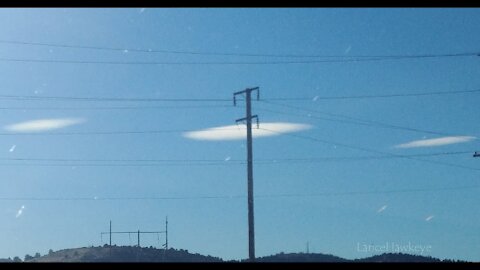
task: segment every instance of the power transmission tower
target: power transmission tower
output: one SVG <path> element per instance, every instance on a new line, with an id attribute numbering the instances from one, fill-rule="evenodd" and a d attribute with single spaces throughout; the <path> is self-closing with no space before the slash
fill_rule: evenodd
<path id="1" fill-rule="evenodd" d="M 168 235 L 168 228 L 167 226 L 165 231 L 139 231 L 141 230 L 133 231 L 122 231 L 114 232 L 112 231 L 111 220 L 110 223 L 110 228 L 109 232 L 101 232 L 101 237 L 102 239 L 104 234 L 109 234 L 110 238 L 110 246 L 112 246 L 112 234 L 137 234 L 137 246 L 140 247 L 140 235 L 143 234 L 155 234 L 166 233 L 164 234 Z M 165 246 L 168 247 L 168 238 L 167 238 Z M 166 224 L 168 224 L 168 221 L 166 221 Z"/>
<path id="2" fill-rule="evenodd" d="M 168 249 L 168 216 L 166 216 L 166 226 L 165 228 L 166 238 L 165 247 L 167 251 Z"/>
<path id="3" fill-rule="evenodd" d="M 110 219 L 109 234 L 110 237 L 108 238 L 110 238 L 109 245 L 112 246 L 112 222 Z"/>
<path id="4" fill-rule="evenodd" d="M 166 261 L 168 248 L 168 216 L 166 216 L 165 228 L 165 232 L 166 236 L 164 247 L 165 247 L 164 252 L 164 262 Z"/>
<path id="5" fill-rule="evenodd" d="M 242 91 L 235 92 L 233 98 L 234 104 L 236 107 L 236 96 L 244 94 L 246 95 L 246 118 L 237 119 L 236 123 L 246 121 L 247 127 L 247 167 L 248 189 L 248 215 L 249 255 L 249 259 L 251 262 L 255 261 L 255 252 L 254 229 L 254 209 L 253 186 L 253 164 L 252 141 L 252 132 L 251 127 L 252 119 L 255 118 L 257 122 L 257 128 L 258 126 L 258 115 L 251 115 L 251 95 L 252 91 L 257 91 L 257 100 L 259 100 L 259 87 L 252 88 L 248 88 Z"/>

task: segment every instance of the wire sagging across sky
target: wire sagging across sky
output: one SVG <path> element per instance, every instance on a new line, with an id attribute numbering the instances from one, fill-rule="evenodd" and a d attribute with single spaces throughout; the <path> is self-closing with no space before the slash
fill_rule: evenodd
<path id="1" fill-rule="evenodd" d="M 336 113 L 332 113 L 320 111 L 315 110 L 307 109 L 301 107 L 278 103 L 270 102 L 265 101 L 265 103 L 306 112 L 323 114 L 336 117 L 342 118 L 344 119 L 321 117 L 314 115 L 305 115 L 287 112 L 283 112 L 267 109 L 261 108 L 257 110 L 263 111 L 270 112 L 277 114 L 290 115 L 313 119 L 350 124 L 365 126 L 398 130 L 401 130 L 413 132 L 430 134 L 446 136 L 452 136 L 453 134 L 435 131 L 421 129 L 402 126 L 389 124 L 387 123 L 376 121 L 358 118 Z"/>
<path id="2" fill-rule="evenodd" d="M 124 53 L 128 52 L 147 53 L 177 54 L 192 55 L 217 56 L 257 57 L 282 58 L 342 58 L 346 59 L 351 58 L 370 58 L 393 59 L 429 58 L 449 57 L 470 56 L 478 56 L 480 52 L 453 53 L 437 54 L 414 54 L 392 55 L 331 55 L 309 54 L 297 54 L 293 53 L 287 54 L 271 54 L 249 53 L 216 52 L 188 51 L 182 50 L 150 49 L 143 49 L 127 47 L 112 47 L 89 45 L 77 45 L 56 43 L 44 42 L 34 42 L 10 40 L 0 40 L 1 44 L 29 46 L 35 46 L 52 47 L 70 49 L 81 49 L 107 51 L 115 51 Z"/>
<path id="3" fill-rule="evenodd" d="M 99 196 L 87 197 L 0 197 L 0 201 L 128 201 L 143 200 L 141 201 L 150 200 L 200 200 L 223 199 L 242 199 L 246 198 L 246 195 L 207 195 L 205 196 L 184 196 L 142 197 L 103 197 Z M 364 195 L 387 194 L 407 193 L 424 192 L 450 191 L 457 190 L 468 190 L 480 188 L 479 184 L 469 186 L 443 187 L 416 188 L 404 189 L 380 190 L 352 191 L 340 192 L 307 193 L 305 194 L 263 194 L 255 195 L 255 198 L 263 199 L 270 198 L 302 197 L 341 196 L 357 196 Z"/>
<path id="4" fill-rule="evenodd" d="M 44 101 L 72 101 L 117 102 L 189 102 L 232 102 L 232 98 L 209 97 L 207 98 L 165 98 L 151 97 L 147 98 L 133 97 L 104 97 L 70 96 L 55 96 L 33 95 L 24 95 L 2 94 L 0 96 L 0 100 L 13 100 Z M 469 94 L 480 93 L 480 89 L 472 89 L 470 90 L 460 90 L 438 91 L 411 93 L 378 94 L 374 95 L 335 96 L 323 97 L 318 96 L 312 97 L 272 97 L 260 99 L 260 102 L 275 104 L 271 101 L 307 101 L 327 99 L 364 99 L 375 98 L 416 97 L 442 95 Z M 286 104 L 274 103 L 281 106 L 291 106 Z M 216 105 L 208 105 L 212 107 Z"/>
<path id="5" fill-rule="evenodd" d="M 14 158 L 2 157 L 0 160 L 1 161 L 10 163 L 0 163 L 1 167 L 17 166 L 24 167 L 122 167 L 120 168 L 143 167 L 198 166 L 235 166 L 239 165 L 243 166 L 248 163 L 244 160 L 206 159 L 84 159 L 62 158 Z M 397 159 L 401 158 L 422 157 L 447 156 L 458 155 L 470 155 L 472 151 L 458 151 L 454 152 L 443 152 L 405 155 L 387 155 L 365 156 L 344 156 L 316 157 L 292 158 L 263 158 L 254 160 L 255 165 L 280 165 L 285 166 L 285 164 L 304 164 L 330 162 L 342 162 Z"/>
<path id="6" fill-rule="evenodd" d="M 106 60 L 102 61 L 98 60 L 82 60 L 64 59 L 58 60 L 50 59 L 28 58 L 0 58 L 0 62 L 25 63 L 50 64 L 69 64 L 92 65 L 118 65 L 141 66 L 174 66 L 191 65 L 195 66 L 212 65 L 219 65 L 223 66 L 228 65 L 279 65 L 302 64 L 317 64 L 340 63 L 378 62 L 383 61 L 405 60 L 434 58 L 457 57 L 477 57 L 479 53 L 463 53 L 459 54 L 436 55 L 424 56 L 413 56 L 391 57 L 368 57 L 341 59 L 302 60 L 268 61 L 122 61 Z"/>
<path id="7" fill-rule="evenodd" d="M 480 171 L 480 168 L 476 168 L 457 164 L 448 163 L 446 162 L 423 159 L 416 157 L 391 153 L 372 149 L 367 148 L 360 146 L 351 145 L 343 143 L 336 142 L 314 137 L 289 133 L 285 133 L 284 135 L 311 141 L 318 142 L 325 144 L 342 146 L 343 147 L 362 151 L 391 156 L 418 161 L 451 167 L 466 169 L 476 171 Z M 269 129 L 265 129 L 260 127 L 260 129 L 269 130 L 267 131 L 279 133 L 277 131 Z"/>

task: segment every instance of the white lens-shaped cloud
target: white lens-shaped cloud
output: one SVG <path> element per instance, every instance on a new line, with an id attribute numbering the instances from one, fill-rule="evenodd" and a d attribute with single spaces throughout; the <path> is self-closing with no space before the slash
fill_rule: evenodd
<path id="1" fill-rule="evenodd" d="M 240 125 L 233 125 L 210 128 L 202 130 L 196 131 L 187 132 L 183 133 L 184 137 L 197 140 L 209 140 L 213 141 L 218 140 L 233 140 L 246 139 L 246 127 L 245 123 Z M 290 133 L 310 129 L 311 125 L 306 124 L 302 124 L 281 122 L 277 122 L 273 123 L 260 123 L 258 129 L 256 123 L 252 123 L 252 138 L 260 137 L 275 136 L 280 135 L 284 133 Z"/>
<path id="2" fill-rule="evenodd" d="M 8 125 L 4 127 L 6 130 L 14 132 L 39 132 L 63 128 L 85 122 L 85 120 L 80 118 L 59 118 L 55 119 L 41 119 L 29 121 Z"/>
<path id="3" fill-rule="evenodd" d="M 433 147 L 446 145 L 460 143 L 468 142 L 472 140 L 476 139 L 476 137 L 470 136 L 451 136 L 447 137 L 444 137 L 432 139 L 428 139 L 412 141 L 407 143 L 396 145 L 395 148 L 405 148 L 426 147 Z"/>

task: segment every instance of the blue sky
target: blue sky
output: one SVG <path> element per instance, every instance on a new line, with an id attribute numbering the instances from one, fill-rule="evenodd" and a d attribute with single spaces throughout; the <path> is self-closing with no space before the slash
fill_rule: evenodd
<path id="1" fill-rule="evenodd" d="M 321 99 L 325 97 L 402 94 L 477 90 L 480 84 L 480 60 L 478 56 L 419 58 L 380 61 L 294 64 L 238 64 L 220 65 L 188 64 L 144 65 L 12 62 L 5 59 L 137 62 L 262 62 L 300 60 L 283 58 L 136 52 L 131 49 L 243 54 L 322 55 L 339 57 L 479 53 L 480 11 L 475 9 L 131 9 L 0 9 L 0 48 L 1 112 L 0 171 L 1 223 L 0 257 L 12 257 L 67 248 L 106 244 L 100 237 L 112 219 L 114 230 L 163 230 L 166 215 L 169 219 L 169 244 L 173 247 L 229 259 L 247 258 L 248 254 L 246 186 L 246 166 L 238 162 L 246 158 L 245 140 L 197 140 L 186 137 L 181 131 L 235 125 L 235 119 L 244 117 L 244 101 L 233 107 L 233 92 L 256 86 L 260 87 L 261 99 L 300 98 L 304 99 L 253 103 L 253 112 L 259 115 L 260 124 L 278 122 L 309 125 L 309 129 L 276 136 L 259 137 L 254 139 L 254 163 L 256 255 L 263 256 L 281 252 L 304 252 L 308 241 L 311 252 L 327 253 L 348 258 L 359 258 L 375 254 L 358 251 L 358 245 L 407 244 L 432 246 L 428 256 L 479 261 L 479 160 L 471 156 L 478 147 L 479 92 L 436 95 L 354 99 Z M 161 99 L 177 99 L 173 102 L 118 101 L 50 99 L 44 97 L 71 97 Z M 31 130 L 31 122 L 24 130 L 12 129 L 12 125 L 44 119 L 55 119 L 36 125 L 52 127 L 33 134 L 21 134 Z M 13 44 L 8 41 L 126 49 L 121 51 Z M 421 140 L 421 146 L 438 138 L 449 144 L 404 148 L 395 146 Z M 145 235 L 141 245 L 161 246 L 165 238 Z M 120 245 L 136 244 L 136 237 L 114 236 L 114 243 Z M 395 129 L 353 120 L 344 116 L 403 127 Z M 97 132 L 150 131 L 173 131 L 160 133 L 103 134 Z M 438 153 L 442 155 L 415 157 L 423 160 L 398 158 L 398 155 L 428 155 Z M 150 200 L 124 200 L 133 197 L 175 198 Z M 453 143 L 451 136 L 470 136 L 463 142 Z M 316 159 L 311 162 L 286 162 L 285 159 Z M 39 99 L 13 99 L 6 96 L 35 96 Z M 210 99 L 227 101 L 177 101 L 181 99 Z M 62 198 L 67 200 L 31 200 L 35 198 Z M 364 157 L 386 155 L 385 159 L 369 159 Z M 212 165 L 199 164 L 206 160 L 215 160 Z M 165 160 L 170 162 L 146 162 L 138 160 Z M 14 159 L 48 159 L 43 161 Z M 125 199 L 100 200 L 113 197 Z"/>

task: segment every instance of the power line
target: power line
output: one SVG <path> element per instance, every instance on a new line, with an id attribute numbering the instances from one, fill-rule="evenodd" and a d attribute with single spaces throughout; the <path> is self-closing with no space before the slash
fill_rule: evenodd
<path id="1" fill-rule="evenodd" d="M 154 134 L 175 133 L 192 132 L 198 130 L 138 130 L 134 130 L 132 131 L 96 131 L 74 132 L 63 132 L 47 133 L 25 132 L 19 133 L 21 132 L 15 133 L 0 133 L 0 136 L 17 136 L 21 135 L 26 136 L 70 136 L 101 135 L 118 135 L 141 134 Z M 214 130 L 239 130 L 234 128 L 217 128 Z"/>
<path id="2" fill-rule="evenodd" d="M 231 160 L 227 161 L 223 160 L 164 160 L 160 162 L 147 161 L 150 163 L 145 163 L 132 161 L 128 162 L 119 159 L 120 163 L 97 163 L 100 162 L 106 162 L 106 160 L 81 160 L 75 161 L 75 159 L 40 159 L 18 158 L 2 158 L 0 161 L 22 162 L 27 161 L 48 162 L 46 163 L 0 163 L 0 166 L 7 167 L 67 167 L 71 168 L 82 167 L 119 167 L 123 168 L 140 167 L 159 167 L 186 166 L 190 167 L 195 166 L 227 166 L 244 165 L 248 163 L 243 160 Z M 297 164 L 305 164 L 323 162 L 367 161 L 370 160 L 385 160 L 399 158 L 424 157 L 455 155 L 470 153 L 472 151 L 464 151 L 462 152 L 449 152 L 441 153 L 419 154 L 396 156 L 367 156 L 345 157 L 330 157 L 308 158 L 297 158 L 263 159 L 255 160 L 256 165 L 272 165 Z M 61 163 L 63 162 L 75 162 L 73 163 Z M 79 162 L 91 162 L 89 163 L 77 163 Z"/>
<path id="3" fill-rule="evenodd" d="M 328 115 L 347 119 L 348 120 L 326 118 L 315 116 L 306 116 L 298 114 L 294 114 L 270 110 L 270 112 L 281 114 L 288 114 L 317 119 L 329 121 L 346 123 L 351 124 L 368 126 L 384 128 L 400 130 L 423 133 L 438 135 L 447 136 L 452 136 L 453 134 L 435 131 L 421 129 L 402 126 L 389 124 L 387 123 L 354 117 L 341 114 L 327 112 L 308 109 L 303 108 L 295 106 L 285 104 L 266 101 L 261 101 L 265 103 L 283 107 L 297 110 Z M 268 111 L 268 109 L 265 110 Z"/>
<path id="4" fill-rule="evenodd" d="M 447 95 L 458 94 L 479 93 L 480 89 L 474 89 L 472 90 L 468 90 L 446 91 L 436 91 L 416 93 L 404 93 L 384 94 L 362 95 L 340 96 L 325 96 L 303 97 L 292 97 L 276 98 L 272 98 L 262 99 L 262 101 L 308 101 L 329 100 L 333 100 L 356 99 L 360 99 L 383 98 L 408 97 L 432 96 L 435 95 Z"/>
<path id="5" fill-rule="evenodd" d="M 324 143 L 325 144 L 342 146 L 343 147 L 362 151 L 375 153 L 384 155 L 393 156 L 400 158 L 402 158 L 419 161 L 440 165 L 458 168 L 468 169 L 469 170 L 480 171 L 480 169 L 461 165 L 437 161 L 422 159 L 416 157 L 412 157 L 404 155 L 400 155 L 371 149 L 363 147 L 350 145 L 327 140 L 313 137 L 295 134 L 283 133 L 273 130 L 259 127 L 259 128 L 267 131 L 276 133 L 289 136 L 303 139 L 318 142 Z"/>
<path id="6" fill-rule="evenodd" d="M 343 59 L 310 60 L 299 60 L 277 61 L 200 61 L 196 62 L 188 61 L 180 62 L 176 61 L 109 61 L 87 60 L 61 60 L 43 59 L 21 58 L 0 58 L 1 62 L 32 63 L 70 64 L 90 64 L 113 65 L 142 65 L 146 66 L 167 65 L 271 65 L 294 64 L 311 64 L 334 63 L 348 63 L 390 61 L 395 60 L 421 59 L 430 58 L 461 57 L 474 57 L 478 56 L 478 53 L 460 53 L 458 54 L 426 55 L 403 56 L 399 57 L 362 57 Z"/>
<path id="7" fill-rule="evenodd" d="M 59 101 L 71 100 L 76 101 L 97 101 L 120 102 L 231 102 L 231 100 L 226 98 L 157 98 L 153 97 L 149 98 L 131 98 L 109 97 L 92 97 L 70 96 L 50 96 L 28 95 L 0 95 L 0 99 L 13 100 L 21 100 L 36 101 L 40 100 Z M 260 99 L 260 102 L 262 102 L 279 105 L 271 101 L 307 101 L 327 99 L 346 99 L 383 98 L 406 97 L 415 97 L 422 96 L 443 95 L 460 94 L 471 93 L 479 93 L 480 89 L 475 89 L 471 90 L 445 91 L 437 91 L 418 93 L 406 93 L 369 95 L 345 96 L 329 96 L 321 97 L 317 96 L 313 98 L 308 97 L 285 97 Z M 116 107 L 119 109 L 133 109 L 138 107 L 122 106 L 124 107 Z M 160 106 L 152 106 L 144 108 L 163 108 Z M 191 107 L 193 108 L 196 106 L 184 106 L 187 108 Z M 288 106 L 290 105 L 282 104 L 282 106 Z M 97 109 L 105 109 L 100 107 Z M 219 106 L 217 105 L 209 105 L 212 106 Z M 227 107 L 234 107 L 232 106 L 224 106 Z M 208 107 L 205 105 L 201 107 Z M 10 109 L 7 107 L 3 109 Z M 105 107 L 106 109 L 111 107 Z"/>
<path id="8" fill-rule="evenodd" d="M 267 109 L 261 108 L 257 108 L 257 110 L 262 111 L 269 112 L 277 114 L 293 116 L 297 116 L 312 119 L 317 119 L 327 121 L 345 123 L 349 124 L 368 125 L 366 123 L 355 121 L 340 119 L 329 118 L 316 116 L 311 114 L 307 115 L 292 113 L 285 112 Z"/>
<path id="9" fill-rule="evenodd" d="M 268 195 L 259 195 L 259 197 L 305 197 L 314 196 L 312 197 L 319 196 L 332 196 L 355 195 L 381 194 L 401 193 L 420 192 L 442 191 L 453 190 L 459 190 L 476 188 L 480 188 L 477 184 L 473 186 L 464 186 L 452 187 L 430 188 L 403 189 L 384 190 L 376 191 L 351 191 L 347 192 L 327 193 L 300 194 L 290 194 Z"/>
<path id="10" fill-rule="evenodd" d="M 373 127 L 381 128 L 385 128 L 398 130 L 402 130 L 414 132 L 433 134 L 438 135 L 450 136 L 453 134 L 450 134 L 433 131 L 419 129 L 407 127 L 388 124 L 381 122 L 374 121 L 351 117 L 345 115 L 335 114 L 330 114 L 332 115 L 341 116 L 348 119 L 352 119 L 354 120 L 336 119 L 321 117 L 313 115 L 306 115 L 291 113 L 277 111 L 273 110 L 265 109 L 259 109 L 257 110 L 264 111 L 279 114 L 295 116 L 298 116 L 311 119 L 317 119 L 327 121 L 357 125 Z M 311 110 L 303 109 L 306 111 L 312 112 L 316 112 L 320 113 L 320 112 Z M 322 113 L 327 114 L 323 112 Z"/>
<path id="11" fill-rule="evenodd" d="M 217 163 L 219 162 L 213 163 L 203 162 L 201 163 L 169 163 L 139 164 L 126 163 L 116 164 L 109 164 L 87 163 L 75 163 L 71 164 L 53 163 L 21 163 L 11 164 L 13 163 L 5 164 L 7 163 L 0 164 L 0 166 L 4 166 L 37 167 L 120 167 L 124 168 L 131 167 L 154 167 L 177 166 L 221 166 L 242 165 L 247 163 L 243 162 L 227 163 L 228 162 L 221 163 Z"/>
<path id="12" fill-rule="evenodd" d="M 212 195 L 208 196 L 176 196 L 154 197 L 100 197 L 96 196 L 92 197 L 0 197 L 0 201 L 124 201 L 147 200 L 192 200 L 215 199 L 245 199 L 246 195 Z M 469 186 L 446 187 L 434 188 L 421 188 L 401 189 L 381 190 L 334 192 L 311 193 L 307 194 L 271 194 L 255 195 L 255 198 L 274 198 L 297 197 L 310 197 L 333 196 L 365 195 L 386 194 L 420 192 L 450 191 L 453 190 L 472 190 L 470 189 L 480 188 L 479 184 Z"/>
<path id="13" fill-rule="evenodd" d="M 308 55 L 302 54 L 269 54 L 247 53 L 217 52 L 188 51 L 182 50 L 149 49 L 128 48 L 122 47 L 110 47 L 86 45 L 77 45 L 54 43 L 28 42 L 24 41 L 0 40 L 0 43 L 18 45 L 41 46 L 63 48 L 83 49 L 109 51 L 116 51 L 124 53 L 129 52 L 152 53 L 175 54 L 196 55 L 219 56 L 259 57 L 290 58 L 390 58 L 394 59 L 411 58 L 428 58 L 468 56 L 474 56 L 479 54 L 479 52 L 469 53 L 430 54 L 390 55 L 349 55 L 351 56 L 343 55 L 324 55 L 312 54 Z"/>
<path id="14" fill-rule="evenodd" d="M 0 157 L 0 161 L 29 161 L 52 162 L 121 162 L 121 166 L 130 164 L 135 165 L 143 165 L 137 163 L 142 163 L 146 162 L 147 164 L 152 166 L 165 164 L 185 163 L 185 165 L 190 165 L 191 163 L 204 164 L 216 163 L 229 164 L 239 163 L 240 164 L 245 164 L 245 160 L 227 160 L 229 161 L 218 159 L 85 159 L 63 158 L 24 158 Z M 343 161 L 354 160 L 367 160 L 384 159 L 401 158 L 396 156 L 382 155 L 376 156 L 341 156 L 296 158 L 274 158 L 254 159 L 256 164 L 274 163 L 307 162 Z M 458 151 L 454 152 L 443 152 L 419 154 L 403 155 L 409 157 L 420 157 L 443 156 L 452 155 L 471 154 L 471 151 Z M 68 166 L 73 166 L 76 164 L 64 164 Z M 114 164 L 98 164 L 101 165 L 116 165 Z M 49 164 L 40 164 L 44 166 Z"/>
<path id="15" fill-rule="evenodd" d="M 120 102 L 158 102 L 231 102 L 231 99 L 211 98 L 129 98 L 107 97 L 85 97 L 63 96 L 42 96 L 34 95 L 36 96 L 28 95 L 0 95 L 0 99 L 17 100 L 58 100 L 62 101 L 66 100 L 85 101 L 107 101 Z"/>
<path id="16" fill-rule="evenodd" d="M 20 111 L 27 110 L 132 110 L 153 109 L 196 109 L 209 108 L 207 109 L 214 108 L 235 108 L 234 106 L 228 105 L 193 105 L 191 106 L 124 106 L 90 107 L 0 107 L 0 110 L 22 110 Z"/>

